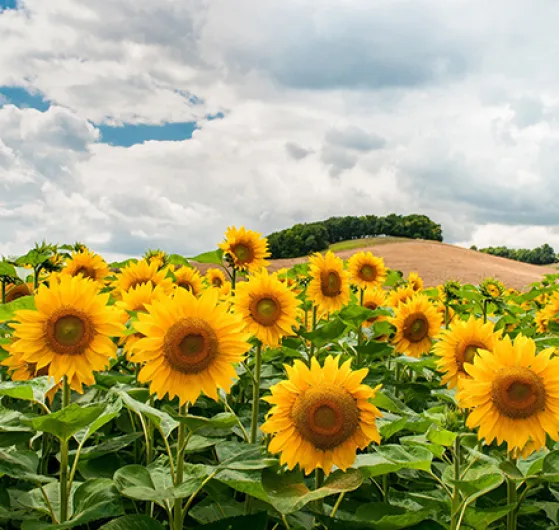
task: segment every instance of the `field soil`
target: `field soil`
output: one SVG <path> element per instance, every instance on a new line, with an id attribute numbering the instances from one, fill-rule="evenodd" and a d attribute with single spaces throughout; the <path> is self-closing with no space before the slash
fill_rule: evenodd
<path id="1" fill-rule="evenodd" d="M 382 257 L 389 268 L 400 270 L 406 275 L 412 271 L 417 272 L 424 280 L 426 287 L 435 286 L 451 279 L 466 283 L 477 284 L 486 277 L 491 276 L 500 280 L 508 287 L 519 289 L 525 288 L 531 283 L 541 280 L 545 274 L 558 273 L 557 269 L 518 262 L 447 244 L 420 240 L 407 240 L 409 241 L 388 243 L 371 247 L 342 250 L 335 253 L 345 260 L 361 250 L 372 251 L 374 255 Z M 308 260 L 304 257 L 299 258 L 270 260 L 269 271 L 275 271 L 282 267 L 289 267 Z M 201 272 L 205 272 L 209 266 L 200 263 Z"/>

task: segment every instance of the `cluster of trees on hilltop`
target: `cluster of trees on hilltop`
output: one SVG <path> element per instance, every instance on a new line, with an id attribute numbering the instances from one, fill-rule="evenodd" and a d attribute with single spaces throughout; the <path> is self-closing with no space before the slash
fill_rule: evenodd
<path id="1" fill-rule="evenodd" d="M 483 248 L 479 249 L 474 245 L 469 248 L 485 253 L 514 260 L 532 264 L 536 264 L 540 265 L 547 264 L 551 264 L 558 261 L 554 249 L 547 243 L 533 249 L 511 249 L 504 246 Z"/>
<path id="2" fill-rule="evenodd" d="M 332 217 L 324 221 L 299 224 L 287 229 L 272 233 L 267 237 L 272 258 L 287 258 L 303 256 L 327 249 L 330 244 L 342 241 L 382 235 L 431 240 L 442 241 L 442 227 L 424 215 L 414 214 L 405 216 L 393 214 L 382 217 L 373 215 L 356 216 Z"/>

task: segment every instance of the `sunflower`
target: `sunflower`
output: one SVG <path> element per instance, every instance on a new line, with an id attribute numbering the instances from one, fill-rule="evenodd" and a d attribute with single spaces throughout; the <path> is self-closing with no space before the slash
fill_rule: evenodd
<path id="1" fill-rule="evenodd" d="M 9 303 L 14 301 L 25 296 L 29 296 L 33 294 L 32 287 L 32 283 L 31 286 L 25 283 L 21 283 L 14 286 L 7 290 L 5 298 L 5 303 Z"/>
<path id="2" fill-rule="evenodd" d="M 387 271 L 383 259 L 375 256 L 370 252 L 358 252 L 351 256 L 348 262 L 348 268 L 352 283 L 363 289 L 382 285 L 386 279 Z"/>
<path id="3" fill-rule="evenodd" d="M 226 256 L 237 270 L 247 271 L 250 273 L 254 272 L 268 265 L 268 262 L 264 259 L 270 256 L 267 239 L 262 237 L 260 233 L 251 230 L 247 230 L 242 226 L 239 230 L 235 227 L 228 227 L 225 236 L 226 240 L 218 245 L 224 252 Z"/>
<path id="4" fill-rule="evenodd" d="M 408 286 L 412 288 L 414 291 L 418 292 L 423 290 L 424 284 L 423 280 L 422 279 L 418 274 L 417 272 L 410 272 L 408 276 L 407 281 Z"/>
<path id="5" fill-rule="evenodd" d="M 408 301 L 412 298 L 417 294 L 414 289 L 408 286 L 402 286 L 390 292 L 387 298 L 387 305 L 396 308 L 400 303 L 404 303 Z"/>
<path id="6" fill-rule="evenodd" d="M 271 453 L 281 453 L 280 462 L 292 469 L 298 464 L 307 475 L 317 468 L 323 469 L 325 474 L 329 474 L 334 464 L 344 471 L 354 463 L 357 449 L 363 449 L 373 441 L 380 444 L 380 437 L 375 421 L 383 414 L 368 401 L 374 397 L 380 386 L 373 389 L 361 383 L 369 370 L 350 371 L 350 360 L 338 366 L 338 357 L 328 356 L 322 368 L 314 357 L 310 369 L 301 360 L 296 360 L 293 367 L 284 365 L 289 378 L 271 387 L 271 396 L 262 398 L 273 405 L 261 430 L 274 436 L 268 448 Z"/>
<path id="7" fill-rule="evenodd" d="M 480 285 L 480 291 L 483 296 L 490 298 L 497 298 L 502 295 L 505 289 L 503 283 L 493 278 L 486 278 Z"/>
<path id="8" fill-rule="evenodd" d="M 145 312 L 148 305 L 153 303 L 154 300 L 163 300 L 168 296 L 162 286 L 155 286 L 150 282 L 134 286 L 127 291 L 122 293 L 122 299 L 116 302 L 117 307 L 126 312 L 137 312 L 141 311 Z"/>
<path id="9" fill-rule="evenodd" d="M 174 273 L 176 280 L 176 284 L 179 288 L 183 288 L 192 292 L 197 297 L 204 289 L 202 276 L 197 269 L 183 265 L 182 267 L 174 271 Z"/>
<path id="10" fill-rule="evenodd" d="M 172 400 L 177 395 L 181 404 L 194 403 L 202 391 L 213 400 L 218 400 L 217 388 L 221 388 L 228 392 L 236 375 L 234 364 L 241 361 L 250 347 L 248 340 L 250 335 L 244 332 L 241 317 L 227 312 L 226 306 L 217 304 L 218 293 L 213 289 L 207 289 L 198 299 L 188 290 L 177 289 L 172 299 L 160 301 L 156 300 L 148 307 L 148 313 L 139 313 L 133 328 L 146 337 L 137 341 L 133 349 L 134 361 L 145 363 L 138 375 L 139 382 L 150 382 L 150 392 L 160 399 L 167 393 Z"/>
<path id="11" fill-rule="evenodd" d="M 307 295 L 318 308 L 319 311 L 332 312 L 340 309 L 349 302 L 350 296 L 348 273 L 343 269 L 343 261 L 339 258 L 335 256 L 333 252 L 328 251 L 325 256 L 317 253 L 309 257 L 311 282 L 310 280 L 307 290 Z"/>
<path id="12" fill-rule="evenodd" d="M 76 276 L 80 275 L 95 281 L 101 281 L 110 274 L 110 270 L 104 259 L 100 256 L 88 250 L 77 252 L 73 252 L 71 258 L 61 272 L 64 275 Z"/>
<path id="13" fill-rule="evenodd" d="M 478 437 L 489 444 L 495 439 L 499 445 L 506 441 L 509 451 L 521 450 L 531 441 L 535 450 L 545 447 L 547 432 L 553 440 L 559 439 L 559 358 L 553 355 L 553 349 L 546 349 L 537 354 L 535 342 L 531 339 L 518 334 L 513 343 L 507 335 L 501 340 L 494 341 L 493 352 L 480 350 L 472 363 L 465 366 L 466 371 L 473 379 L 463 379 L 457 395 L 458 402 L 461 407 L 471 409 L 466 424 L 471 430 L 479 426 Z"/>
<path id="14" fill-rule="evenodd" d="M 144 256 L 145 261 L 149 264 L 155 263 L 157 265 L 157 269 L 161 269 L 168 265 L 169 261 L 169 258 L 164 251 L 158 249 L 154 250 L 149 249 Z"/>
<path id="15" fill-rule="evenodd" d="M 15 318 L 20 323 L 10 324 L 14 329 L 14 340 L 10 347 L 11 354 L 20 356 L 21 360 L 34 366 L 37 372 L 48 366 L 48 375 L 53 377 L 58 384 L 65 375 L 73 389 L 81 393 L 83 384 L 90 385 L 94 383 L 93 372 L 105 369 L 109 363 L 109 358 L 116 353 L 116 346 L 110 337 L 120 335 L 123 330 L 122 319 L 117 308 L 107 305 L 109 294 L 99 294 L 95 283 L 80 277 L 65 276 L 48 287 L 41 285 L 35 297 L 36 310 L 21 310 L 16 312 Z"/>
<path id="16" fill-rule="evenodd" d="M 293 335 L 293 327 L 297 325 L 297 310 L 299 303 L 294 293 L 281 283 L 275 274 L 270 275 L 265 269 L 252 275 L 247 282 L 242 282 L 238 284 L 234 298 L 235 310 L 243 318 L 247 331 L 258 338 L 264 345 L 273 346 L 279 344 L 283 336 Z"/>
<path id="17" fill-rule="evenodd" d="M 205 276 L 209 286 L 217 288 L 221 288 L 224 284 L 226 280 L 224 273 L 220 269 L 214 268 L 209 268 L 206 272 Z"/>
<path id="18" fill-rule="evenodd" d="M 434 346 L 433 353 L 441 358 L 437 361 L 437 369 L 445 374 L 442 378 L 442 384 L 448 384 L 449 388 L 455 387 L 459 380 L 464 377 L 468 377 L 464 367 L 466 363 L 472 363 L 479 349 L 492 351 L 494 338 L 494 325 L 491 321 L 484 324 L 482 320 L 472 316 L 466 321 L 459 320 L 452 324 L 450 328 L 442 331 L 439 335 L 440 341 Z"/>
<path id="19" fill-rule="evenodd" d="M 375 310 L 381 307 L 386 305 L 386 295 L 384 290 L 380 288 L 374 288 L 365 290 L 363 300 L 363 307 L 371 310 Z M 387 317 L 383 316 L 373 316 L 363 322 L 363 327 L 368 327 L 372 326 L 376 322 L 385 321 Z"/>
<path id="20" fill-rule="evenodd" d="M 158 270 L 158 263 L 155 261 L 149 264 L 144 260 L 136 262 L 132 262 L 123 268 L 119 274 L 116 282 L 117 288 L 121 291 L 127 291 L 131 288 L 149 282 L 153 285 L 160 285 L 168 294 L 173 288 L 173 284 L 171 278 L 167 277 L 167 269 Z"/>
<path id="21" fill-rule="evenodd" d="M 396 333 L 393 339 L 395 346 L 395 351 L 414 357 L 419 357 L 424 354 L 429 352 L 432 345 L 432 338 L 439 333 L 441 325 L 441 318 L 435 307 L 431 304 L 426 296 L 417 294 L 412 299 L 407 302 L 399 304 L 395 311 L 395 316 L 388 319 L 396 328 Z"/>

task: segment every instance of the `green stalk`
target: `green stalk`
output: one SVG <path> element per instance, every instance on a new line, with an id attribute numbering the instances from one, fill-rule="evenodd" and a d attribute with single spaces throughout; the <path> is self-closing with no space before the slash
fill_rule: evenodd
<path id="1" fill-rule="evenodd" d="M 445 329 L 448 329 L 449 325 L 449 308 L 447 304 L 445 302 Z"/>
<path id="2" fill-rule="evenodd" d="M 255 364 L 253 372 L 253 391 L 252 414 L 251 424 L 250 443 L 254 444 L 257 440 L 259 407 L 261 371 L 262 357 L 262 344 L 259 340 L 256 347 L 255 360 Z"/>
<path id="3" fill-rule="evenodd" d="M 460 494 L 458 486 L 455 484 L 453 488 L 453 492 L 451 502 L 451 530 L 456 530 L 457 528 L 459 513 L 461 502 Z M 457 436 L 454 443 L 454 480 L 456 481 L 460 480 L 460 468 L 461 452 L 460 437 Z"/>
<path id="4" fill-rule="evenodd" d="M 483 304 L 483 315 L 484 323 L 488 322 L 487 321 L 487 306 L 489 301 L 488 299 L 484 299 Z"/>
<path id="5" fill-rule="evenodd" d="M 41 265 L 40 265 L 35 268 L 34 266 L 34 278 L 33 276 L 34 291 L 36 291 L 39 285 L 39 276 L 41 269 Z"/>
<path id="6" fill-rule="evenodd" d="M 2 304 L 5 304 L 6 296 L 6 277 L 2 277 L 1 284 L 1 300 Z"/>
<path id="7" fill-rule="evenodd" d="M 185 443 L 186 431 L 186 425 L 180 422 L 179 426 L 177 446 L 175 473 L 175 488 L 182 484 L 184 472 L 184 452 L 186 447 Z M 174 530 L 182 530 L 183 526 L 182 503 L 182 499 L 175 499 L 173 511 L 174 518 L 174 522 L 173 526 Z M 185 416 L 187 412 L 186 405 L 181 405 L 179 409 L 179 416 Z"/>
<path id="8" fill-rule="evenodd" d="M 319 468 L 315 468 L 315 490 L 317 490 L 321 488 L 323 484 L 324 480 L 324 473 L 323 469 Z M 321 514 L 323 511 L 323 500 L 319 498 L 316 502 L 316 508 Z"/>
<path id="9" fill-rule="evenodd" d="M 69 440 L 61 440 L 60 445 L 60 451 L 61 455 L 60 462 L 60 523 L 65 523 L 68 519 L 68 499 L 69 495 L 68 484 L 68 458 Z M 63 376 L 63 383 L 62 406 L 63 409 L 69 406 L 70 402 L 70 388 L 66 376 Z"/>
<path id="10" fill-rule="evenodd" d="M 233 295 L 235 290 L 236 284 L 236 268 L 234 267 L 232 268 L 231 279 L 231 288 Z"/>
<path id="11" fill-rule="evenodd" d="M 361 324 L 358 331 L 357 344 L 360 347 L 363 342 L 363 323 L 361 323 Z M 359 302 L 360 306 L 363 306 L 364 294 L 364 290 L 362 287 L 360 290 L 360 300 Z M 356 354 L 356 363 L 358 367 L 360 364 L 360 359 L 359 352 L 357 349 Z"/>
<path id="12" fill-rule="evenodd" d="M 508 505 L 517 503 L 517 495 L 516 484 L 514 480 L 507 478 L 507 503 Z M 507 530 L 517 530 L 517 523 L 518 507 L 516 507 L 507 513 Z M 516 465 L 516 459 L 511 458 L 510 460 L 513 465 Z"/>
<path id="13" fill-rule="evenodd" d="M 314 331 L 316 326 L 317 314 L 317 307 L 313 305 L 312 318 L 312 326 L 311 331 Z M 309 356 L 309 367 L 310 365 L 311 359 L 313 358 L 314 354 L 315 346 L 314 348 L 314 344 L 311 340 Z"/>

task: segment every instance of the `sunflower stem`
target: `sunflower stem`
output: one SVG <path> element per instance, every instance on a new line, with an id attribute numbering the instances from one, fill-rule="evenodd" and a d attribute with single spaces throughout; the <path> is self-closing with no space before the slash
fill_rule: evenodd
<path id="1" fill-rule="evenodd" d="M 449 308 L 447 304 L 445 302 L 445 329 L 448 329 L 449 325 Z"/>
<path id="2" fill-rule="evenodd" d="M 184 454 L 185 448 L 186 426 L 182 421 L 179 425 L 176 460 L 175 473 L 175 488 L 181 485 L 183 481 L 184 469 Z M 182 499 L 175 499 L 174 504 L 173 513 L 174 517 L 173 526 L 174 530 L 182 530 L 183 526 Z M 187 412 L 187 405 L 180 405 L 179 412 L 179 416 L 186 416 Z"/>
<path id="3" fill-rule="evenodd" d="M 233 294 L 234 294 L 236 286 L 236 268 L 234 267 L 232 267 L 231 278 L 231 290 Z"/>
<path id="4" fill-rule="evenodd" d="M 357 345 L 360 347 L 363 341 L 363 325 L 362 322 L 358 330 Z M 360 291 L 360 298 L 359 296 L 360 301 L 359 302 L 360 306 L 363 306 L 364 294 L 364 288 L 361 288 Z M 356 353 L 356 363 L 358 367 L 360 364 L 360 358 L 359 351 L 357 348 Z"/>
<path id="5" fill-rule="evenodd" d="M 513 479 L 507 478 L 507 505 L 517 504 L 517 493 L 516 484 Z M 518 505 L 507 514 L 507 530 L 517 530 L 517 525 Z M 516 467 L 516 459 L 510 457 L 510 462 Z"/>
<path id="6" fill-rule="evenodd" d="M 488 299 L 484 299 L 483 304 L 483 320 L 485 324 L 487 321 L 487 306 L 489 301 Z"/>
<path id="7" fill-rule="evenodd" d="M 324 480 L 324 473 L 323 469 L 319 468 L 315 468 L 315 491 L 321 488 L 323 484 Z M 324 512 L 323 511 L 323 499 L 319 499 L 315 501 L 316 505 L 316 510 L 320 513 Z"/>
<path id="8" fill-rule="evenodd" d="M 312 318 L 311 330 L 312 332 L 315 330 L 317 317 L 317 307 L 313 305 Z M 309 356 L 309 367 L 311 363 L 311 359 L 314 357 L 315 349 L 314 343 L 311 341 L 310 345 Z"/>
<path id="9" fill-rule="evenodd" d="M 69 495 L 68 486 L 68 455 L 69 443 L 68 439 L 60 440 L 60 519 L 60 523 L 65 523 L 68 519 L 68 499 Z M 70 387 L 66 375 L 63 378 L 62 409 L 68 407 L 70 403 Z"/>
<path id="10" fill-rule="evenodd" d="M 257 441 L 258 423 L 259 408 L 260 387 L 262 356 L 262 343 L 258 341 L 255 354 L 255 362 L 253 376 L 253 392 L 252 413 L 251 426 L 250 441 L 253 445 Z"/>
<path id="11" fill-rule="evenodd" d="M 6 296 L 6 277 L 2 277 L 1 282 L 1 298 L 2 304 L 5 304 Z"/>
<path id="12" fill-rule="evenodd" d="M 459 489 L 458 485 L 454 483 L 451 501 L 451 530 L 457 530 L 461 501 Z M 460 436 L 457 436 L 454 443 L 453 466 L 454 464 L 454 476 L 455 482 L 460 480 L 461 447 Z"/>
<path id="13" fill-rule="evenodd" d="M 34 272 L 33 279 L 34 291 L 36 291 L 38 287 L 39 283 L 39 276 L 41 269 L 41 265 L 33 268 Z"/>
<path id="14" fill-rule="evenodd" d="M 330 517 L 333 518 L 336 514 L 343 499 L 345 495 L 345 492 L 341 492 L 339 495 L 337 500 L 330 514 Z"/>

